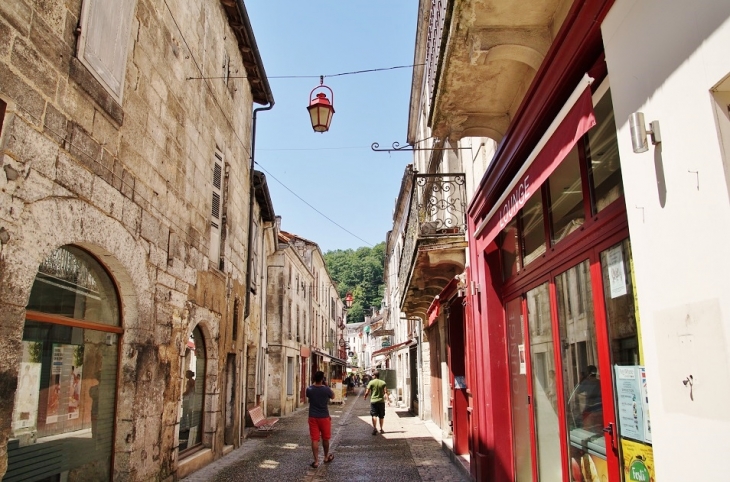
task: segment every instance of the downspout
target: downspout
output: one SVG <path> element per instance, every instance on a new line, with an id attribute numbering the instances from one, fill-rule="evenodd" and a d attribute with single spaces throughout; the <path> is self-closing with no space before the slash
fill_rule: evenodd
<path id="1" fill-rule="evenodd" d="M 246 274 L 246 282 L 245 286 L 246 294 L 246 298 L 244 314 L 244 319 L 248 317 L 250 312 L 251 274 L 253 231 L 253 224 L 254 204 L 255 192 L 254 179 L 255 157 L 256 132 L 257 120 L 257 112 L 271 110 L 275 103 L 272 96 L 269 106 L 257 108 L 253 110 L 252 125 L 252 133 L 249 176 L 250 176 L 249 216 L 248 235 Z"/>
<path id="2" fill-rule="evenodd" d="M 272 109 L 274 105 L 274 99 L 264 68 L 260 53 L 258 49 L 249 17 L 243 0 L 235 0 L 236 7 L 240 16 L 240 24 L 236 20 L 236 29 L 248 44 L 253 60 L 252 72 L 247 68 L 247 77 L 255 79 L 250 83 L 259 82 L 264 91 L 264 95 L 267 106 L 253 109 L 252 121 L 249 181 L 249 217 L 246 271 L 244 290 L 246 291 L 244 312 L 239 322 L 245 323 L 250 314 L 252 266 L 253 251 L 252 249 L 253 237 L 252 233 L 255 195 L 254 176 L 257 115 L 258 111 Z M 245 425 L 246 409 L 246 394 L 245 390 L 247 382 L 242 382 L 246 379 L 247 363 L 246 356 L 247 338 L 243 329 L 243 348 L 240 353 L 238 368 L 241 375 L 237 388 L 238 392 L 239 403 L 242 408 L 240 415 L 239 431 L 239 441 Z M 259 104 L 264 104 L 255 94 L 252 87 L 253 101 Z"/>

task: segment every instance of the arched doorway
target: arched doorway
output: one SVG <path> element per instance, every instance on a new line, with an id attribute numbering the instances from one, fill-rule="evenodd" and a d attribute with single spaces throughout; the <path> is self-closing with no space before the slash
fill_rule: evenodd
<path id="1" fill-rule="evenodd" d="M 206 357 L 205 342 L 200 327 L 196 326 L 189 335 L 183 361 L 183 367 L 185 375 L 182 400 L 182 414 L 179 426 L 179 449 L 182 457 L 203 446 L 203 416 L 205 387 Z"/>
<path id="2" fill-rule="evenodd" d="M 27 307 L 22 342 L 22 352 L 8 447 L 8 468 L 3 481 L 55 480 L 82 481 L 110 480 L 112 467 L 119 339 L 122 333 L 119 297 L 114 281 L 99 261 L 86 251 L 74 246 L 63 246 L 53 251 L 40 265 L 32 287 Z"/>

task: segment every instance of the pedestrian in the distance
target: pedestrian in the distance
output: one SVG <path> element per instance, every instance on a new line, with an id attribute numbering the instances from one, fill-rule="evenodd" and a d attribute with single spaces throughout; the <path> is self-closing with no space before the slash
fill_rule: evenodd
<path id="1" fill-rule="evenodd" d="M 379 378 L 379 372 L 377 371 L 373 373 L 373 378 L 368 384 L 363 398 L 367 399 L 368 394 L 371 394 L 370 403 L 371 405 L 370 412 L 372 419 L 373 430 L 372 435 L 377 435 L 376 417 L 379 419 L 380 433 L 384 433 L 383 426 L 383 420 L 385 416 L 385 401 L 388 396 L 388 391 L 385 382 Z"/>
<path id="2" fill-rule="evenodd" d="M 324 451 L 324 462 L 329 464 L 334 458 L 334 454 L 329 453 L 331 433 L 331 418 L 328 410 L 329 400 L 334 399 L 335 395 L 331 388 L 324 384 L 324 374 L 321 370 L 314 373 L 314 384 L 309 386 L 306 390 L 306 395 L 309 400 L 309 417 L 308 421 L 314 462 L 310 466 L 316 469 L 319 465 L 319 461 L 318 457 L 320 434 Z"/>

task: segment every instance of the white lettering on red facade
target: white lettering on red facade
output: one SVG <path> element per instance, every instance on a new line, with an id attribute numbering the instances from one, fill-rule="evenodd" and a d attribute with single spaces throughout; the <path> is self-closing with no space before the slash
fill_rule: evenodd
<path id="1" fill-rule="evenodd" d="M 499 211 L 500 225 L 500 229 L 504 229 L 507 224 L 518 212 L 529 198 L 531 194 L 529 190 L 530 186 L 528 175 L 519 183 L 508 197 Z"/>

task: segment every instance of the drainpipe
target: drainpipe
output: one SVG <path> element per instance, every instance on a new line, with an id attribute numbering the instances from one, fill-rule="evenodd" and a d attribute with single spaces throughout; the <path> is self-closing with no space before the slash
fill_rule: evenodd
<path id="1" fill-rule="evenodd" d="M 418 412 L 417 416 L 421 419 L 424 419 L 423 415 L 424 411 L 424 405 L 423 401 L 425 396 L 424 389 L 424 371 L 422 370 L 423 358 L 422 352 L 423 334 L 423 321 L 419 316 L 418 321 L 418 333 L 419 339 L 417 351 L 417 372 L 420 372 L 421 376 L 418 376 Z"/>
<path id="2" fill-rule="evenodd" d="M 249 211 L 248 239 L 245 284 L 244 288 L 246 293 L 243 317 L 238 321 L 244 324 L 250 313 L 251 293 L 250 289 L 252 276 L 251 267 L 253 252 L 252 247 L 253 239 L 252 235 L 255 193 L 254 181 L 255 151 L 257 116 L 258 111 L 272 109 L 274 105 L 274 99 L 263 65 L 253 32 L 249 17 L 243 0 L 235 0 L 236 7 L 240 16 L 241 23 L 240 32 L 248 40 L 258 77 L 265 94 L 265 99 L 268 106 L 254 109 L 252 117 L 251 150 L 250 154 Z M 247 342 L 244 329 L 243 340 L 244 344 L 240 353 L 238 367 L 241 382 L 238 383 L 238 389 L 243 391 L 237 394 L 243 408 L 240 416 L 239 431 L 239 437 L 243 436 L 243 430 L 245 423 L 246 394 L 244 389 L 246 385 L 246 376 L 247 360 L 245 360 Z"/>
<path id="3" fill-rule="evenodd" d="M 250 161 L 250 178 L 249 215 L 248 236 L 246 274 L 246 282 L 245 286 L 246 294 L 246 298 L 244 314 L 244 319 L 249 316 L 250 310 L 251 262 L 252 264 L 253 221 L 255 192 L 254 181 L 255 155 L 256 132 L 257 120 L 257 113 L 260 111 L 272 110 L 274 103 L 273 96 L 268 106 L 254 109 L 252 120 L 252 135 Z"/>

